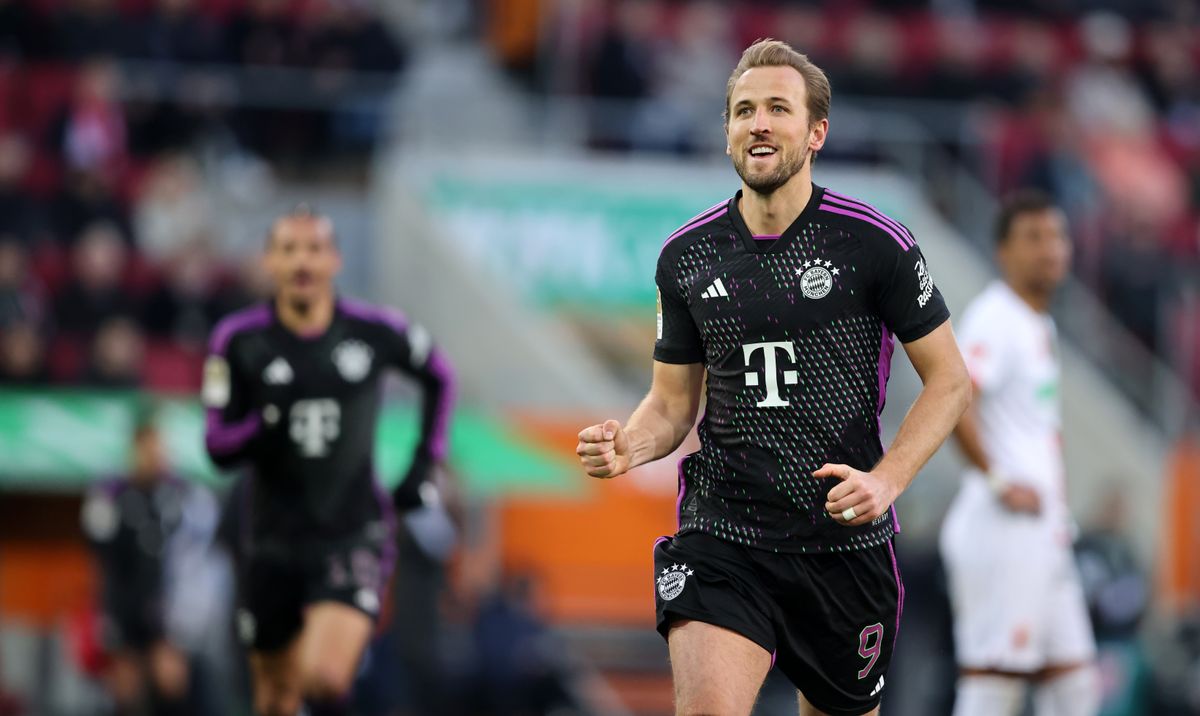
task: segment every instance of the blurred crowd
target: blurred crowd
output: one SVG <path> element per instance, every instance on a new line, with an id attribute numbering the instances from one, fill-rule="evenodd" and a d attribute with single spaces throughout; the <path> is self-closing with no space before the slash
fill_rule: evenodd
<path id="1" fill-rule="evenodd" d="M 10 385 L 76 384 L 178 390 L 195 389 L 205 339 L 216 318 L 263 293 L 264 278 L 255 267 L 222 253 L 214 203 L 202 159 L 213 154 L 241 153 L 279 162 L 359 157 L 372 146 L 375 126 L 363 122 L 348 78 L 359 73 L 394 73 L 403 65 L 404 53 L 367 4 L 349 0 L 225 0 L 221 2 L 182 0 L 0 0 L 0 382 Z"/>
<path id="2" fill-rule="evenodd" d="M 557 19 L 536 83 L 551 93 L 589 97 L 592 105 L 590 139 L 595 148 L 717 155 L 724 148 L 717 109 L 722 106 L 726 80 L 741 48 L 758 37 L 772 36 L 794 44 L 828 72 L 833 87 L 835 123 L 823 156 L 870 156 L 848 126 L 838 137 L 837 108 L 868 100 L 870 110 L 919 117 L 930 129 L 930 141 L 958 157 L 995 196 L 1029 185 L 1050 191 L 1068 211 L 1077 245 L 1076 271 L 1138 340 L 1178 367 L 1200 395 L 1200 332 L 1188 329 L 1200 321 L 1200 7 L 1193 2 L 1096 0 L 1044 2 L 758 2 L 733 4 L 710 1 L 623 0 L 572 4 Z M 932 197 L 951 195 L 950 186 L 930 185 Z M 982 234 L 984 225 L 962 228 Z"/>

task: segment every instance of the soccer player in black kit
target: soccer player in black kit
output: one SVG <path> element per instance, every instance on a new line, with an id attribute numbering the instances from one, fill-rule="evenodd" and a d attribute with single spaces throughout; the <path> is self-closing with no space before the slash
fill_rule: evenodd
<path id="1" fill-rule="evenodd" d="M 452 390 L 449 366 L 420 326 L 410 324 L 397 312 L 336 297 L 333 280 L 342 265 L 330 221 L 303 208 L 278 218 L 269 233 L 264 260 L 277 290 L 273 300 L 227 316 L 212 332 L 202 395 L 207 411 L 206 450 L 219 466 L 247 463 L 252 481 L 246 512 L 247 527 L 241 558 L 239 633 L 249 648 L 256 713 L 265 716 L 294 716 L 305 702 L 311 715 L 344 713 L 361 655 L 372 632 L 394 556 L 395 509 L 418 505 L 420 485 L 444 455 Z M 372 457 L 381 398 L 381 378 L 391 368 L 413 378 L 424 391 L 420 439 L 409 471 L 389 501 L 377 482 Z"/>
<path id="2" fill-rule="evenodd" d="M 678 714 L 748 715 L 768 670 L 776 663 L 800 691 L 801 714 L 859 715 L 877 712 L 899 623 L 903 589 L 891 544 L 897 526 L 892 504 L 950 432 L 969 401 L 971 386 L 948 320 L 949 315 L 914 239 L 905 227 L 858 200 L 813 184 L 811 158 L 824 145 L 831 89 L 822 71 L 782 41 L 759 41 L 746 50 L 727 84 L 726 148 L 743 183 L 737 195 L 700 213 L 667 238 L 658 261 L 659 320 L 651 391 L 624 425 L 612 419 L 581 431 L 577 451 L 589 476 L 608 479 L 675 450 L 693 426 L 704 384 L 708 403 L 698 428 L 702 448 L 680 462 L 679 532 L 654 544 L 654 576 L 658 629 L 668 641 Z M 895 336 L 902 343 L 924 386 L 885 455 L 879 425 Z"/>

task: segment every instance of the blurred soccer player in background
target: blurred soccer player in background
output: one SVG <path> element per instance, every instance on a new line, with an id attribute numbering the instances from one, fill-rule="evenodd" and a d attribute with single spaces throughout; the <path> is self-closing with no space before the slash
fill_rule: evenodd
<path id="1" fill-rule="evenodd" d="M 215 501 L 198 486 L 172 477 L 159 431 L 150 421 L 137 424 L 132 440 L 132 464 L 129 476 L 98 483 L 88 493 L 82 509 L 82 525 L 97 557 L 102 586 L 101 597 L 100 643 L 107 653 L 105 679 L 118 715 L 145 713 L 147 696 L 151 713 L 166 716 L 194 713 L 188 698 L 190 677 L 188 657 L 170 629 L 173 596 L 169 581 L 177 580 L 188 521 L 215 515 Z"/>
<path id="2" fill-rule="evenodd" d="M 658 629 L 668 641 L 678 714 L 749 714 L 767 672 L 776 663 L 800 691 L 802 714 L 877 714 L 898 626 L 904 593 L 891 543 L 897 527 L 891 505 L 950 432 L 968 401 L 971 387 L 950 326 L 948 311 L 910 231 L 865 203 L 812 183 L 812 161 L 829 131 L 830 84 L 821 70 L 784 42 L 762 40 L 747 49 L 728 81 L 725 112 L 727 148 L 743 186 L 736 196 L 702 212 L 669 237 L 661 250 L 656 277 L 660 306 L 652 389 L 624 426 L 614 419 L 581 430 L 577 451 L 589 476 L 610 478 L 675 451 L 694 424 L 703 386 L 707 385 L 707 410 L 698 428 L 702 448 L 680 463 L 679 531 L 654 547 Z M 885 457 L 879 428 L 895 335 L 925 384 Z"/>
<path id="3" fill-rule="evenodd" d="M 1093 664 L 1096 649 L 1081 586 L 1072 555 L 1072 522 L 1067 508 L 1061 437 L 1060 372 L 1056 326 L 1048 311 L 1052 297 L 1069 269 L 1071 250 L 1065 216 L 1045 195 L 1023 192 L 1004 204 L 996 226 L 997 260 L 1002 274 L 967 307 L 960 328 L 960 342 L 975 388 L 975 400 L 954 433 L 970 466 L 941 532 L 941 549 L 949 577 L 957 659 L 960 669 L 955 716 L 1008 716 L 1020 713 L 1027 685 L 1033 683 L 1037 716 L 1091 716 L 1099 710 L 1099 684 Z"/>
<path id="4" fill-rule="evenodd" d="M 336 297 L 334 280 L 342 264 L 331 221 L 302 207 L 277 219 L 268 236 L 264 260 L 277 288 L 274 300 L 228 316 L 213 330 L 201 396 L 207 408 L 206 448 L 216 464 L 227 467 L 246 461 L 253 477 L 240 584 L 239 633 L 250 650 L 256 712 L 266 716 L 294 716 L 305 702 L 312 715 L 348 713 L 348 696 L 379 609 L 395 553 L 395 510 L 421 505 L 421 487 L 444 456 L 452 395 L 450 368 L 423 328 L 406 322 L 397 312 Z M 376 481 L 373 457 L 383 375 L 396 369 L 418 382 L 423 392 L 421 431 L 409 470 L 389 502 Z"/>

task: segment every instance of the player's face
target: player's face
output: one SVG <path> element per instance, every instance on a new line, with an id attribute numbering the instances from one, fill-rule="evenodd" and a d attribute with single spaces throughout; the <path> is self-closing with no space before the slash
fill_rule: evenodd
<path id="1" fill-rule="evenodd" d="M 1001 244 L 998 252 L 1001 265 L 1009 280 L 1040 293 L 1049 293 L 1055 290 L 1065 277 L 1069 267 L 1071 256 L 1071 245 L 1067 232 L 1066 219 L 1060 210 L 1051 208 L 1039 211 L 1023 213 L 1015 217 L 1010 227 L 1008 239 Z"/>
<path id="2" fill-rule="evenodd" d="M 760 194 L 771 194 L 804 169 L 811 154 L 823 145 L 828 125 L 827 119 L 810 124 L 806 103 L 807 89 L 803 76 L 791 66 L 753 68 L 737 79 L 731 95 L 727 131 L 727 150 L 739 175 L 748 188 Z"/>
<path id="3" fill-rule="evenodd" d="M 322 297 L 332 294 L 334 279 L 341 267 L 341 258 L 334 241 L 331 224 L 323 218 L 299 217 L 288 217 L 279 220 L 275 226 L 266 252 L 265 263 L 281 299 L 299 307 L 306 307 Z"/>
<path id="4" fill-rule="evenodd" d="M 167 466 L 166 457 L 158 431 L 151 430 L 140 433 L 135 439 L 133 461 L 135 480 L 151 480 L 160 476 L 165 473 Z"/>

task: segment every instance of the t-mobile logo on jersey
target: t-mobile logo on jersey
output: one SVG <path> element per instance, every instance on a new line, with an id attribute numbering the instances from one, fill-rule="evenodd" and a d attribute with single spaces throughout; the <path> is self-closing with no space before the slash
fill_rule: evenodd
<path id="1" fill-rule="evenodd" d="M 329 444 L 340 435 L 340 407 L 336 400 L 329 399 L 298 400 L 292 407 L 290 413 L 290 436 L 298 445 L 303 456 L 311 458 L 324 457 L 329 453 Z"/>
<path id="2" fill-rule="evenodd" d="M 744 362 L 749 370 L 751 357 L 756 351 L 763 350 L 764 362 L 763 372 L 765 377 L 766 398 L 756 403 L 757 407 L 787 407 L 790 403 L 782 398 L 779 392 L 776 350 L 782 350 L 794 366 L 795 359 L 794 344 L 788 340 L 783 342 L 765 342 L 743 345 Z M 796 385 L 799 381 L 799 375 L 797 370 L 783 370 L 783 381 L 785 385 Z M 751 387 L 760 385 L 759 372 L 748 370 L 745 376 L 745 385 Z"/>

